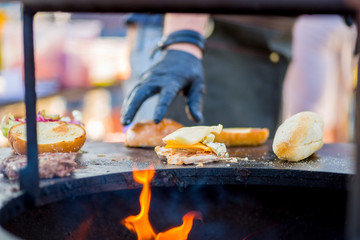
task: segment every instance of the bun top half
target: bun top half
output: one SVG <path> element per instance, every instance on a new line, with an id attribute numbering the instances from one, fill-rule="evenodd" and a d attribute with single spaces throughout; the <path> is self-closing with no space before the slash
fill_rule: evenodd
<path id="1" fill-rule="evenodd" d="M 321 116 L 313 112 L 307 111 L 305 112 L 301 112 L 294 115 L 287 119 L 280 125 L 275 134 L 273 144 L 273 151 L 281 160 L 297 161 L 301 160 L 309 156 L 319 149 L 323 146 L 323 133 L 324 123 Z"/>

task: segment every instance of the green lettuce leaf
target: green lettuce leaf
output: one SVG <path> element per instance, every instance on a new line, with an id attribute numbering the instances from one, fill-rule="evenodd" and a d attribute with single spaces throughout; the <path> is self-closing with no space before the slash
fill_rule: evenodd
<path id="1" fill-rule="evenodd" d="M 3 136 L 7 138 L 8 136 L 9 129 L 13 126 L 21 123 L 20 121 L 16 121 L 13 115 L 9 113 L 10 114 L 5 115 L 2 119 L 1 124 L 1 128 Z"/>

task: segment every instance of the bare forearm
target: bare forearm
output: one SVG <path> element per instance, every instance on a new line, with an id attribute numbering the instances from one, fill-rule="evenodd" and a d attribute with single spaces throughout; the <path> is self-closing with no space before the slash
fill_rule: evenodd
<path id="1" fill-rule="evenodd" d="M 165 15 L 164 28 L 163 35 L 165 36 L 170 34 L 173 32 L 186 29 L 196 31 L 203 35 L 205 32 L 205 28 L 209 18 L 209 14 L 197 14 L 169 13 Z M 194 55 L 199 58 L 202 58 L 202 51 L 196 46 L 191 44 L 185 43 L 179 43 L 170 45 L 167 49 L 172 49 L 185 51 L 190 53 Z"/>
<path id="2" fill-rule="evenodd" d="M 175 31 L 186 29 L 193 30 L 198 32 L 202 34 L 204 34 L 205 29 L 209 16 L 209 14 L 197 14 L 169 13 L 165 15 L 164 30 L 164 35 L 167 35 Z"/>

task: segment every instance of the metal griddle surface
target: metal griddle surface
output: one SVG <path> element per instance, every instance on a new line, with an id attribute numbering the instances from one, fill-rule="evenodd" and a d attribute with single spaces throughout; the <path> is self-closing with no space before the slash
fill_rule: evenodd
<path id="1" fill-rule="evenodd" d="M 140 170 L 146 169 L 152 164 L 157 172 L 151 186 L 177 186 L 182 189 L 190 185 L 201 184 L 209 185 L 216 184 L 233 184 L 271 186 L 290 186 L 317 188 L 346 189 L 348 178 L 354 174 L 354 162 L 355 146 L 351 144 L 331 144 L 325 145 L 317 153 L 305 160 L 298 162 L 289 162 L 278 160 L 272 151 L 270 141 L 261 146 L 229 148 L 230 157 L 236 157 L 238 162 L 219 162 L 206 164 L 202 166 L 190 165 L 184 166 L 168 165 L 159 159 L 152 148 L 127 148 L 121 143 L 87 142 L 82 149 L 84 153 L 79 154 L 77 160 L 79 166 L 71 176 L 63 178 L 45 179 L 40 181 L 41 192 L 38 200 L 39 205 L 73 196 L 83 195 L 91 193 L 142 187 L 132 179 L 132 172 L 135 166 Z M 9 199 L 19 195 L 22 191 L 17 191 L 19 182 L 11 182 L 4 177 L 0 181 L 0 191 L 7 193 L 0 197 L 0 204 Z M 0 158 L 3 159 L 13 154 L 9 148 L 2 148 L 0 152 Z"/>
<path id="2" fill-rule="evenodd" d="M 128 171 L 132 171 L 135 164 L 140 169 L 145 169 L 150 165 L 154 165 L 156 170 L 177 169 L 198 169 L 199 172 L 203 169 L 240 168 L 253 168 L 267 170 L 294 170 L 313 172 L 322 172 L 332 174 L 352 174 L 354 169 L 354 145 L 350 144 L 326 144 L 318 152 L 307 159 L 299 162 L 280 161 L 272 151 L 272 143 L 270 141 L 263 145 L 252 147 L 238 147 L 228 148 L 230 157 L 236 157 L 237 163 L 222 161 L 201 166 L 193 165 L 167 165 L 166 162 L 160 161 L 156 154 L 152 148 L 129 148 L 120 143 L 86 143 L 83 149 L 86 153 L 80 154 L 78 161 L 81 165 L 87 168 L 77 170 L 74 177 L 79 178 L 94 175 Z"/>

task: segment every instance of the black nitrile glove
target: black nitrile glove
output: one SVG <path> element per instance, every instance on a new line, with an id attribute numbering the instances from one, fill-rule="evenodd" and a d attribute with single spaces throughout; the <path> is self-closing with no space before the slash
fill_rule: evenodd
<path id="1" fill-rule="evenodd" d="M 165 50 L 157 63 L 155 64 L 141 76 L 140 83 L 135 86 L 123 104 L 121 121 L 123 125 L 127 125 L 131 123 L 136 113 L 144 101 L 154 95 L 160 92 L 160 98 L 155 110 L 154 116 L 154 120 L 157 124 L 162 120 L 168 108 L 178 93 L 181 92 L 187 97 L 187 112 L 189 119 L 198 122 L 202 121 L 202 102 L 205 86 L 203 68 L 201 60 L 189 53 L 177 50 Z"/>

